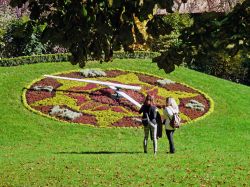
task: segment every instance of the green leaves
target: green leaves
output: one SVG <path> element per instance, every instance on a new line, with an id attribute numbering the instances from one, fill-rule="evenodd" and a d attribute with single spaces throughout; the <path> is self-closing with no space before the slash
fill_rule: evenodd
<path id="1" fill-rule="evenodd" d="M 177 47 L 173 46 L 167 51 L 163 52 L 161 56 L 153 59 L 157 64 L 160 69 L 164 69 L 167 73 L 174 70 L 174 65 L 180 65 L 182 62 L 192 68 L 217 76 L 236 81 L 248 82 L 245 76 L 247 69 L 244 70 L 244 61 L 246 61 L 246 54 L 249 54 L 250 47 L 249 32 L 250 24 L 249 13 L 247 10 L 250 6 L 250 2 L 249 0 L 240 5 L 236 6 L 234 10 L 228 14 L 214 13 L 193 14 L 194 24 L 189 28 L 187 28 L 181 32 L 180 40 L 183 42 Z"/>
<path id="2" fill-rule="evenodd" d="M 158 37 L 161 35 L 163 35 L 170 34 L 173 30 L 172 26 L 168 23 L 164 22 L 161 17 L 154 17 L 153 19 L 149 21 L 147 25 L 148 29 L 147 28 L 148 34 L 149 32 L 152 36 L 157 38 Z"/>
<path id="3" fill-rule="evenodd" d="M 178 66 L 183 63 L 184 58 L 185 56 L 183 51 L 181 51 L 181 48 L 177 47 L 172 47 L 167 51 L 162 53 L 160 56 L 153 58 L 153 62 L 157 63 L 157 64 L 159 68 L 164 70 L 167 73 L 169 73 L 175 70 L 175 68 L 176 64 Z"/>
<path id="4" fill-rule="evenodd" d="M 134 31 L 135 25 L 134 16 L 137 16 L 141 21 L 147 19 L 152 12 L 156 4 L 160 4 L 163 8 L 168 5 L 162 0 L 151 1 L 149 0 L 107 0 L 94 1 L 92 0 L 85 1 L 67 0 L 39 0 L 35 1 L 31 0 L 24 0 L 20 1 L 16 0 L 11 0 L 12 6 L 20 6 L 24 3 L 29 3 L 29 10 L 31 11 L 30 18 L 38 21 L 38 23 L 47 25 L 42 35 L 44 41 L 49 41 L 69 49 L 73 56 L 72 61 L 73 64 L 79 64 L 82 68 L 89 56 L 98 59 L 107 61 L 111 59 L 114 46 L 123 46 L 126 51 L 131 51 L 130 45 L 134 42 L 136 37 L 140 35 L 140 32 Z M 160 28 L 159 24 L 157 27 Z"/>
<path id="5" fill-rule="evenodd" d="M 87 17 L 88 13 L 84 5 L 82 8 L 82 13 L 83 17 Z"/>

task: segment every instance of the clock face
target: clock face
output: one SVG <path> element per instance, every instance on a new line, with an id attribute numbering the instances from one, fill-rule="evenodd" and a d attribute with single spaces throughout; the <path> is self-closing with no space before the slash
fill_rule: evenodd
<path id="1" fill-rule="evenodd" d="M 141 116 L 138 112 L 139 109 L 132 103 L 126 99 L 117 95 L 115 91 L 107 86 L 91 83 L 66 80 L 49 78 L 42 78 L 29 86 L 24 92 L 23 99 L 26 106 L 33 111 L 42 115 L 62 121 L 102 127 L 137 127 L 142 126 L 140 120 Z M 153 95 L 155 99 L 155 103 L 161 114 L 165 104 L 166 97 L 174 97 L 180 109 L 180 115 L 183 124 L 190 121 L 197 119 L 207 114 L 211 108 L 212 104 L 212 100 L 199 91 L 181 83 L 177 83 L 167 79 L 139 72 L 135 72 L 120 70 L 83 70 L 82 72 L 78 71 L 56 74 L 56 76 L 93 80 L 138 86 L 140 86 L 142 90 L 136 90 L 122 89 L 122 91 L 138 102 L 142 104 L 147 94 Z"/>

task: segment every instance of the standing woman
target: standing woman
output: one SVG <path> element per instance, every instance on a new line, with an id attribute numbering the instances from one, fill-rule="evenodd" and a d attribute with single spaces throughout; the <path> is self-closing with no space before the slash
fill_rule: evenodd
<path id="1" fill-rule="evenodd" d="M 173 135 L 175 131 L 175 127 L 174 129 L 171 125 L 170 127 L 170 121 L 173 117 L 174 113 L 179 113 L 179 108 L 174 98 L 170 97 L 169 97 L 167 98 L 166 99 L 166 106 L 164 110 L 163 111 L 164 116 L 165 120 L 166 134 L 169 142 L 170 152 L 171 153 L 175 153 L 174 141 L 173 140 Z"/>
<path id="2" fill-rule="evenodd" d="M 144 128 L 144 139 L 143 143 L 144 149 L 144 153 L 147 153 L 147 143 L 150 130 L 151 130 L 152 134 L 154 151 L 155 156 L 157 152 L 157 124 L 156 120 L 157 114 L 157 109 L 154 105 L 154 101 L 152 96 L 151 95 L 147 95 L 143 104 L 139 111 L 140 114 L 143 113 L 142 120 L 142 121 Z"/>

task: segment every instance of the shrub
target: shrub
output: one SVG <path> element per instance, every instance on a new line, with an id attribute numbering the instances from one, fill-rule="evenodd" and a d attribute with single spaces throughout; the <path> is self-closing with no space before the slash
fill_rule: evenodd
<path id="1" fill-rule="evenodd" d="M 180 38 L 179 40 L 180 33 L 182 30 L 186 28 L 191 26 L 193 24 L 193 20 L 191 18 L 189 14 L 179 14 L 177 11 L 176 13 L 168 14 L 166 15 L 162 18 L 164 23 L 169 26 L 173 30 L 169 33 L 164 34 L 166 35 L 160 35 L 159 37 L 155 37 L 151 40 L 149 42 L 150 47 L 153 51 L 157 51 L 161 52 L 167 50 L 169 47 L 174 45 L 175 46 L 180 44 L 181 42 Z"/>
<path id="2" fill-rule="evenodd" d="M 44 63 L 45 62 L 62 62 L 69 61 L 70 56 L 72 56 L 68 53 L 64 53 L 66 54 L 50 54 L 40 55 L 28 56 L 24 56 L 13 58 L 8 58 L 0 59 L 0 66 L 16 66 L 26 64 Z"/>
<path id="3" fill-rule="evenodd" d="M 42 63 L 47 62 L 62 62 L 69 61 L 71 57 L 71 54 L 69 53 L 63 53 L 61 54 L 47 54 L 28 56 L 24 56 L 13 58 L 6 58 L 0 59 L 0 66 L 16 66 L 26 64 Z M 122 52 L 115 52 L 114 54 L 114 58 L 124 59 L 129 58 L 138 58 L 143 59 L 152 58 L 159 55 L 159 53 L 153 52 L 145 52 L 141 51 L 139 52 L 130 53 Z"/>
<path id="4" fill-rule="evenodd" d="M 119 51 L 116 51 L 115 53 L 114 51 L 113 58 L 124 59 L 128 58 L 143 59 L 150 59 L 160 55 L 159 53 L 155 52 L 140 51 L 136 51 L 132 53 Z"/>
<path id="5" fill-rule="evenodd" d="M 4 46 L 4 50 L 3 57 L 14 57 L 28 55 L 41 54 L 46 53 L 47 44 L 43 44 L 41 41 L 41 35 L 44 28 L 44 26 L 40 25 L 38 25 L 34 22 L 29 21 L 29 17 L 22 17 L 22 18 L 15 20 L 14 20 L 8 25 L 5 33 L 3 38 Z"/>
<path id="6" fill-rule="evenodd" d="M 248 60 L 247 56 L 244 51 L 239 51 L 236 55 L 232 57 L 226 53 L 222 51 L 218 52 L 211 52 L 206 55 L 207 56 L 202 56 L 202 62 L 198 61 L 194 61 L 194 63 L 189 64 L 188 67 L 211 75 L 239 83 L 249 84 L 250 80 L 249 79 L 250 76 Z"/>

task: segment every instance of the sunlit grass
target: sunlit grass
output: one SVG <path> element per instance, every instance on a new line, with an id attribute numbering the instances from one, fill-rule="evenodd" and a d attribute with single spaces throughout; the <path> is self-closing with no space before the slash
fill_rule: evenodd
<path id="1" fill-rule="evenodd" d="M 79 69 L 67 62 L 60 63 L 37 64 L 6 68 L 0 68 L 0 186 L 110 186 L 159 186 L 163 185 L 168 186 L 178 185 L 183 186 L 250 186 L 250 174 L 249 166 L 250 162 L 250 88 L 190 70 L 183 68 L 179 68 L 174 72 L 167 75 L 148 60 L 115 60 L 110 63 L 89 63 L 86 67 L 116 68 L 146 72 L 171 79 L 175 81 L 185 83 L 208 94 L 215 101 L 215 109 L 213 113 L 202 120 L 187 125 L 176 131 L 175 135 L 176 154 L 172 155 L 165 153 L 169 150 L 166 136 L 159 140 L 159 152 L 157 156 L 153 157 L 152 142 L 149 146 L 149 154 L 143 154 L 142 148 L 143 130 L 131 128 L 97 128 L 80 125 L 74 125 L 56 121 L 38 115 L 27 110 L 22 103 L 21 96 L 24 88 L 33 80 L 47 74 L 70 70 Z"/>

